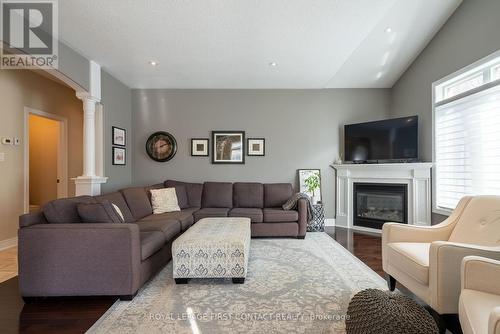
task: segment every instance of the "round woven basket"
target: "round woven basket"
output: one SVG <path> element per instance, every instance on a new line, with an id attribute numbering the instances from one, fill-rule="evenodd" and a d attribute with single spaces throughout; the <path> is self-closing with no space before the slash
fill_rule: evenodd
<path id="1" fill-rule="evenodd" d="M 438 328 L 433 318 L 424 308 L 408 297 L 398 293 L 394 293 L 375 289 L 366 289 L 356 294 L 350 301 L 347 312 L 346 329 L 348 334 L 393 334 L 397 333 L 402 334 L 439 334 Z"/>

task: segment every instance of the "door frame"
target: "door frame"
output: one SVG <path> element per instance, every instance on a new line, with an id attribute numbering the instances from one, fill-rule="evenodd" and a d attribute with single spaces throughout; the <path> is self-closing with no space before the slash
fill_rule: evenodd
<path id="1" fill-rule="evenodd" d="M 60 182 L 57 185 L 57 198 L 62 198 L 67 197 L 68 191 L 68 122 L 66 118 L 29 107 L 24 107 L 24 212 L 29 213 L 29 131 L 29 115 L 35 115 L 51 119 L 60 122 L 60 128 L 58 152 L 57 173 Z"/>

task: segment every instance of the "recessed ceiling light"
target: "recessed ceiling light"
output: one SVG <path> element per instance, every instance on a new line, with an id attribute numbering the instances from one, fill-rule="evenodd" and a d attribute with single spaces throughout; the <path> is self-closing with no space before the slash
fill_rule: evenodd
<path id="1" fill-rule="evenodd" d="M 270 62 L 268 65 L 272 67 L 276 67 L 278 65 L 277 62 Z"/>
<path id="2" fill-rule="evenodd" d="M 150 60 L 148 63 L 152 66 L 157 66 L 158 64 L 158 62 L 156 61 Z"/>
<path id="3" fill-rule="evenodd" d="M 383 72 L 378 72 L 376 76 L 377 79 L 379 79 L 383 76 Z"/>
<path id="4" fill-rule="evenodd" d="M 391 27 L 387 27 L 385 30 L 386 33 L 391 33 L 392 32 L 392 28 Z"/>

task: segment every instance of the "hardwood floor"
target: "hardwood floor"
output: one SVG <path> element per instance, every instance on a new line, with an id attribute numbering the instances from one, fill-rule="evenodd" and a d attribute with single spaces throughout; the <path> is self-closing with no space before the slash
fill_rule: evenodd
<path id="1" fill-rule="evenodd" d="M 8 249 L 0 251 L 0 283 L 17 276 L 18 267 L 17 258 L 17 247 L 13 247 Z"/>
<path id="2" fill-rule="evenodd" d="M 18 280 L 17 276 L 0 284 L 0 333 L 83 333 L 106 312 L 109 307 L 115 302 L 116 298 L 110 297 L 82 298 L 65 298 L 47 299 L 34 303 L 24 304 L 18 292 Z M 357 233 L 345 229 L 333 228 L 326 232 L 371 268 L 382 276 L 381 241 L 380 236 Z"/>

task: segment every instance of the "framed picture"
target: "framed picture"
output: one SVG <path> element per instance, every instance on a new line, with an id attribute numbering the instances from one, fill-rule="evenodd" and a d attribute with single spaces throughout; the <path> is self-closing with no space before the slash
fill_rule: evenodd
<path id="1" fill-rule="evenodd" d="M 153 160 L 159 162 L 165 162 L 171 160 L 175 155 L 177 151 L 177 143 L 174 137 L 170 133 L 162 131 L 157 132 L 149 136 L 148 140 L 146 142 L 146 151 L 149 157 Z"/>
<path id="2" fill-rule="evenodd" d="M 112 129 L 112 145 L 125 146 L 126 146 L 126 130 L 118 127 L 113 126 Z"/>
<path id="3" fill-rule="evenodd" d="M 250 156 L 265 156 L 265 139 L 263 138 L 248 138 L 247 143 L 247 155 Z"/>
<path id="4" fill-rule="evenodd" d="M 245 164 L 245 131 L 212 131 L 212 164 Z"/>
<path id="5" fill-rule="evenodd" d="M 126 149 L 123 147 L 112 147 L 112 164 L 115 165 L 126 165 Z"/>
<path id="6" fill-rule="evenodd" d="M 209 156 L 209 139 L 207 138 L 192 138 L 191 141 L 191 156 Z"/>
<path id="7" fill-rule="evenodd" d="M 299 186 L 300 192 L 305 193 L 311 197 L 313 204 L 317 204 L 317 203 L 321 202 L 321 175 L 319 169 L 298 169 L 299 182 Z"/>

